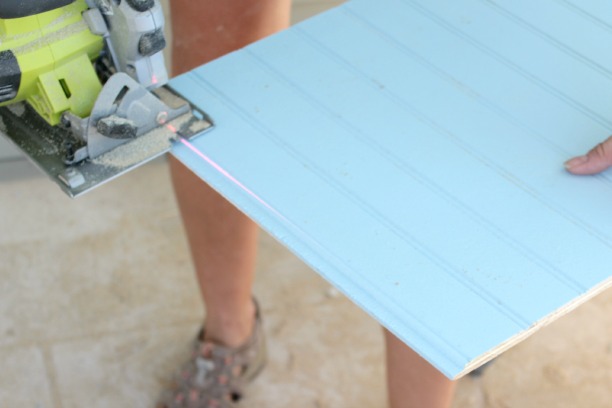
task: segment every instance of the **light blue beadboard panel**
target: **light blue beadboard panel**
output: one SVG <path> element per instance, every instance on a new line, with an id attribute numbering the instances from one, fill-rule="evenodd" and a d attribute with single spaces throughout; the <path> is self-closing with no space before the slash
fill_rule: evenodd
<path id="1" fill-rule="evenodd" d="M 528 30 L 518 28 L 516 24 L 490 8 L 484 7 L 482 0 L 465 0 L 458 2 L 452 2 L 445 0 L 401 0 L 412 10 L 424 16 L 444 29 L 471 43 L 497 60 L 507 65 L 523 76 L 533 84 L 545 90 L 605 125 L 612 127 L 612 122 L 609 118 L 610 114 L 607 104 L 612 86 L 612 79 L 603 73 L 585 65 L 582 61 L 554 46 L 547 40 Z M 528 46 L 517 46 L 520 44 L 528 44 Z M 582 81 L 574 80 L 578 76 Z"/>
<path id="2" fill-rule="evenodd" d="M 562 0 L 544 0 L 535 5 L 525 1 L 451 0 L 356 0 L 173 80 L 171 85 L 212 116 L 217 127 L 191 144 L 178 145 L 172 153 L 445 374 L 453 379 L 507 348 L 542 324 L 610 285 L 612 258 L 612 172 L 593 177 L 571 177 L 561 164 L 572 155 L 581 153 L 612 132 L 612 94 L 611 57 L 603 53 L 593 37 L 612 40 L 612 31 L 588 16 L 587 0 L 579 7 Z M 568 35 L 563 25 L 582 27 L 579 35 Z"/>
<path id="3" fill-rule="evenodd" d="M 577 12 L 585 15 L 585 17 L 590 18 L 595 24 L 612 26 L 612 3 L 606 0 L 592 0 L 588 1 L 572 0 L 555 0 L 559 3 Z"/>
<path id="4" fill-rule="evenodd" d="M 483 180 L 473 185 L 478 191 L 466 190 L 465 173 L 461 172 L 449 176 L 447 167 L 439 167 L 439 160 L 429 160 L 428 152 L 440 152 L 441 146 L 429 146 L 430 139 L 419 147 L 425 150 L 418 153 L 410 149 L 415 158 L 422 157 L 423 173 L 431 175 L 437 172 L 442 182 L 446 181 L 444 188 L 464 197 L 480 215 L 489 210 L 491 218 L 497 216 L 506 232 L 515 231 L 514 240 L 526 242 L 533 238 L 529 245 L 539 253 L 547 250 L 541 246 L 549 246 L 548 251 L 561 250 L 549 242 L 541 240 L 542 226 L 546 220 L 548 232 L 564 230 L 566 224 L 582 224 L 582 234 L 597 234 L 603 242 L 602 252 L 610 245 L 610 229 L 594 227 L 599 219 L 607 219 L 610 207 L 604 200 L 595 213 L 590 196 L 581 194 L 582 188 L 588 188 L 583 180 L 566 175 L 559 164 L 569 157 L 562 151 L 548 148 L 546 141 L 510 122 L 500 122 L 504 115 L 497 115 L 497 108 L 478 103 L 469 103 L 480 99 L 466 92 L 456 92 L 433 70 L 414 62 L 413 57 L 397 58 L 391 68 L 379 53 L 384 47 L 384 39 L 370 35 L 366 30 L 359 36 L 357 27 L 351 40 L 327 37 L 327 43 L 333 42 L 338 56 L 348 55 L 353 38 L 360 44 L 367 44 L 373 58 L 359 62 L 358 68 L 372 81 L 378 81 L 390 98 L 418 110 L 419 117 L 424 118 L 436 128 L 438 137 L 451 142 L 477 161 L 472 161 L 471 166 L 495 166 L 499 176 L 486 185 Z M 507 210 L 514 213 L 500 213 L 500 206 L 508 200 L 499 193 L 505 185 L 504 181 L 519 185 L 523 191 L 546 206 L 554 206 L 554 212 L 540 216 L 540 223 L 527 235 L 526 226 L 515 223 L 521 214 L 527 219 L 531 219 L 528 213 L 541 214 L 541 208 L 534 207 L 530 201 L 520 201 L 528 207 L 508 206 Z M 374 128 L 394 121 L 400 129 L 405 114 L 371 114 L 361 111 L 360 115 L 368 115 L 375 124 Z M 593 259 L 596 270 L 591 281 L 588 274 L 579 277 L 584 286 L 589 286 L 600 279 L 603 266 Z M 298 28 L 309 33 L 320 33 L 325 22 L 323 17 Z M 460 153 L 445 151 L 439 158 L 448 157 L 457 161 Z M 447 102 L 441 105 L 436 98 L 422 98 L 430 92 L 438 95 Z M 575 263 L 566 264 L 570 271 L 583 263 L 570 254 Z M 548 252 L 558 260 L 566 258 L 567 252 Z M 459 131 L 472 137 L 458 140 L 453 135 Z M 391 145 L 406 141 L 389 135 Z M 588 214 L 581 214 L 580 209 L 587 205 L 592 209 Z M 487 168 L 482 167 L 466 174 L 480 174 Z M 612 184 L 598 179 L 595 184 L 602 183 L 610 188 Z M 396 146 L 397 151 L 409 151 L 406 147 Z M 453 82 L 459 82 L 462 78 L 453 78 Z M 376 108 L 389 113 L 388 108 Z M 404 71 L 413 74 L 406 78 Z M 570 214 L 568 207 L 577 211 Z M 558 223 L 564 218 L 566 222 L 562 225 Z M 454 167 L 465 168 L 463 163 Z M 349 55 L 343 61 L 354 58 Z M 569 136 L 577 139 L 577 133 Z M 369 120 L 364 126 L 372 125 Z M 490 137 L 494 131 L 497 137 Z M 513 195 L 518 191 L 509 190 Z"/>
<path id="5" fill-rule="evenodd" d="M 477 296 L 480 288 L 464 283 L 452 266 L 421 249 L 413 240 L 368 207 L 355 203 L 355 198 L 330 183 L 309 157 L 280 142 L 278 138 L 264 133 L 253 138 L 254 130 L 261 129 L 259 124 L 238 114 L 234 105 L 223 106 L 219 100 L 207 110 L 216 117 L 218 128 L 207 136 L 206 156 L 215 157 L 216 165 L 224 169 L 230 169 L 232 176 L 249 186 L 250 192 L 232 183 L 201 157 L 192 155 L 185 149 L 178 149 L 174 152 L 202 177 L 221 191 L 279 239 L 301 256 L 326 278 L 337 285 L 359 304 L 392 327 L 404 325 L 423 339 L 422 353 L 433 359 L 451 359 L 443 364 L 459 371 L 479 351 L 475 344 L 456 342 L 452 345 L 445 345 L 444 331 L 479 330 L 477 320 L 466 320 L 466 310 L 487 321 L 492 330 L 482 334 L 480 341 L 493 347 L 516 332 L 527 328 L 527 322 L 508 314 L 490 297 Z M 446 293 L 469 299 L 462 309 L 448 310 L 452 323 L 436 319 L 439 309 L 418 307 L 432 301 L 432 293 L 422 292 L 421 287 L 438 288 L 439 299 L 431 304 L 447 303 Z M 206 87 L 193 96 L 195 102 L 206 104 L 217 96 L 215 91 Z M 173 85 L 184 92 L 202 85 L 191 78 L 181 78 Z M 232 134 L 232 145 L 242 147 L 227 155 L 228 142 L 224 135 Z M 302 138 L 311 138 L 307 127 L 304 131 L 296 129 Z M 276 151 L 272 161 L 262 150 L 269 153 Z M 410 283 L 404 279 L 408 271 L 412 276 Z M 230 119 L 231 126 L 223 126 L 224 119 Z M 330 205 L 337 209 L 338 213 L 329 211 Z M 372 247 L 373 239 L 381 245 Z M 320 133 L 330 133 L 319 128 Z"/>
<path id="6" fill-rule="evenodd" d="M 402 7 L 400 0 L 390 3 L 395 12 L 391 15 L 382 8 L 367 9 L 359 3 L 351 4 L 350 11 L 382 35 L 386 36 L 396 46 L 401 48 L 421 64 L 430 68 L 465 92 L 469 92 L 481 102 L 501 109 L 501 113 L 512 119 L 520 118 L 521 122 L 537 133 L 539 137 L 551 140 L 555 145 L 559 144 L 565 154 L 569 155 L 578 149 L 585 149 L 612 131 L 612 127 L 602 124 L 585 114 L 577 115 L 576 109 L 541 87 L 536 86 L 518 71 L 472 43 L 410 8 Z M 564 137 L 559 140 L 558 135 L 550 134 L 549 121 L 555 121 L 563 132 L 571 137 Z M 449 65 L 448 59 L 454 59 L 454 63 Z"/>
<path id="7" fill-rule="evenodd" d="M 610 75 L 612 67 L 612 56 L 609 52 L 608 43 L 612 36 L 612 27 L 604 24 L 594 24 L 593 18 L 579 9 L 569 6 L 567 2 L 560 0 L 540 0 L 536 1 L 522 0 L 479 0 L 492 9 L 514 23 L 522 26 L 562 50 L 605 74 Z M 608 14 L 612 16 L 612 3 L 606 2 L 608 9 Z M 554 15 L 554 18 L 542 18 L 542 15 Z M 589 41 L 593 38 L 598 38 L 598 41 Z"/>
<path id="8" fill-rule="evenodd" d="M 463 93 L 449 92 L 446 84 L 407 59 L 398 61 L 396 76 L 400 81 L 380 77 L 383 71 L 390 72 L 393 68 L 386 68 L 380 59 L 374 58 L 367 63 L 373 69 L 371 78 L 379 78 L 390 98 L 376 108 L 381 111 L 369 115 L 373 119 L 362 126 L 371 126 L 372 134 L 382 124 L 393 123 L 400 129 L 405 119 L 405 114 L 400 113 L 402 107 L 420 108 L 418 117 L 425 118 L 431 124 L 429 131 L 430 137 L 423 141 L 422 150 L 414 150 L 410 141 L 389 135 L 387 143 L 395 151 L 411 155 L 410 163 L 421 166 L 421 173 L 431 177 L 437 173 L 436 183 L 444 183 L 443 189 L 463 198 L 462 202 L 469 202 L 471 207 L 478 209 L 477 215 L 489 210 L 491 218 L 496 217 L 506 231 L 511 230 L 517 218 L 527 210 L 542 211 L 530 201 L 518 200 L 526 203 L 527 208 L 523 209 L 516 206 L 508 206 L 509 213 L 499 213 L 499 206 L 523 191 L 521 197 L 526 198 L 533 189 L 528 183 L 520 184 L 521 189 L 514 188 L 519 176 L 530 176 L 538 169 L 545 171 L 542 177 L 552 178 L 562 172 L 558 164 L 565 157 L 556 152 L 550 150 L 545 158 L 541 155 L 529 158 L 524 155 L 543 150 L 543 142 L 524 135 L 519 127 L 508 124 L 499 125 L 499 116 L 487 110 L 486 106 L 470 104 L 470 98 Z M 442 157 L 450 157 L 454 162 L 451 166 L 459 168 L 471 168 L 470 174 L 477 174 L 483 179 L 473 185 L 477 190 L 466 189 L 465 174 L 459 172 L 449 176 L 447 167 L 439 167 Z M 450 103 L 443 105 L 430 101 L 426 101 L 422 96 L 428 92 L 435 92 Z M 466 128 L 462 131 L 473 135 L 468 146 L 466 139 L 457 142 L 453 134 L 459 126 Z M 554 230 L 563 217 L 560 212 L 549 214 L 549 226 Z M 509 143 L 503 145 L 490 136 L 493 128 L 497 134 L 505 135 Z M 525 226 L 521 226 L 515 237 L 516 242 L 531 238 L 525 235 Z M 407 67 L 412 72 L 424 71 L 420 75 L 406 79 L 402 74 Z M 559 190 L 561 194 L 567 195 L 570 200 L 576 199 L 573 191 Z M 496 161 L 502 156 L 507 161 L 506 168 L 502 168 Z M 539 241 L 540 230 L 536 227 L 533 231 L 536 245 Z M 488 174 L 487 166 L 496 166 L 497 173 Z M 551 166 L 534 165 L 539 161 L 545 160 Z M 432 160 L 431 154 L 440 154 L 439 160 Z M 424 84 L 421 78 L 430 76 L 430 81 Z M 516 165 L 525 161 L 530 167 Z M 568 176 L 566 180 L 572 183 L 575 179 Z M 346 53 L 344 47 L 338 54 Z M 508 192 L 506 196 L 501 194 L 504 190 Z M 419 136 L 424 132 L 416 131 Z M 367 111 L 359 114 L 368 115 Z M 375 48 L 381 47 L 380 42 Z M 517 135 L 522 137 L 517 141 Z"/>

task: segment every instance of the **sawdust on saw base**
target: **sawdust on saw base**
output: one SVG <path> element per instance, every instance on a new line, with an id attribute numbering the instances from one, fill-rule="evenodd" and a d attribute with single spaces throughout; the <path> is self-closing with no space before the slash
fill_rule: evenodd
<path id="1" fill-rule="evenodd" d="M 169 122 L 169 126 L 161 126 L 131 141 L 119 146 L 108 152 L 91 160 L 92 163 L 104 166 L 118 168 L 126 168 L 135 164 L 140 163 L 170 148 L 172 141 L 176 136 L 176 133 L 169 129 L 173 128 L 178 129 L 190 119 L 191 114 L 186 114 Z"/>

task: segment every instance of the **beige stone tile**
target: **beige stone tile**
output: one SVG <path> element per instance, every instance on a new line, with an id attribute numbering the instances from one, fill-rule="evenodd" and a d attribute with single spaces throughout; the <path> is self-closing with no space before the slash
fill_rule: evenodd
<path id="1" fill-rule="evenodd" d="M 607 291 L 568 315 L 556 321 L 498 358 L 485 372 L 481 379 L 476 381 L 467 378 L 459 383 L 459 390 L 462 398 L 474 400 L 484 399 L 484 407 L 529 408 L 551 407 L 562 408 L 586 407 L 593 408 L 608 408 L 612 399 L 612 307 L 612 291 Z M 458 400 L 454 407 L 465 407 Z"/>
<path id="2" fill-rule="evenodd" d="M 57 344 L 52 347 L 52 356 L 56 372 L 58 393 L 63 408 L 142 407 L 153 407 L 175 371 L 179 361 L 184 361 L 196 331 L 196 325 L 180 325 L 174 327 L 106 336 Z"/>
<path id="3" fill-rule="evenodd" d="M 250 408 L 319 407 L 383 407 L 385 401 L 382 350 L 382 337 L 378 325 L 297 259 L 268 236 L 262 233 L 256 290 L 264 313 L 264 321 L 269 347 L 269 362 L 266 370 L 251 388 L 243 405 Z M 197 325 L 181 325 L 174 328 L 166 328 L 64 342 L 53 347 L 53 356 L 58 378 L 58 388 L 65 408 L 80 407 L 90 397 L 95 397 L 93 407 L 114 407 L 119 406 L 142 407 L 151 406 L 175 370 L 183 362 Z"/>
<path id="4" fill-rule="evenodd" d="M 482 380 L 481 378 L 473 378 L 468 376 L 458 381 L 455 394 L 452 405 L 452 408 L 486 408 L 489 406 L 486 404 Z"/>
<path id="5" fill-rule="evenodd" d="M 370 408 L 386 406 L 382 349 L 382 336 L 379 326 L 343 296 L 323 298 L 319 303 L 298 305 L 288 309 L 272 309 L 266 314 L 271 354 L 269 368 L 262 376 L 245 401 L 245 405 L 251 407 L 297 407 L 346 408 L 357 407 Z M 311 290 L 303 288 L 304 292 Z"/>
<path id="6" fill-rule="evenodd" d="M 378 326 L 342 296 L 334 295 L 316 304 L 297 302 L 288 310 L 264 306 L 264 323 L 268 338 L 269 360 L 266 370 L 250 388 L 243 406 L 251 408 L 322 407 L 383 407 L 385 398 L 384 393 L 381 336 Z M 78 340 L 55 345 L 52 350 L 60 398 L 64 408 L 81 407 L 87 402 L 89 407 L 150 407 L 167 384 L 171 374 L 184 360 L 197 327 L 193 325 L 181 325 L 174 328 L 167 328 L 107 336 L 98 339 Z"/>
<path id="7" fill-rule="evenodd" d="M 18 159 L 22 156 L 20 152 L 15 148 L 13 144 L 0 135 L 0 162 Z"/>
<path id="8" fill-rule="evenodd" d="M 14 166 L 20 166 L 20 172 L 25 164 L 30 175 L 3 183 L 0 194 L 0 245 L 41 240 L 63 241 L 100 233 L 106 233 L 122 226 L 126 219 L 146 221 L 155 213 L 166 213 L 174 208 L 174 201 L 164 161 L 160 160 L 141 167 L 75 200 L 69 199 L 56 185 L 25 162 L 16 162 Z"/>
<path id="9" fill-rule="evenodd" d="M 139 169 L 81 199 L 71 200 L 58 191 L 43 193 L 50 183 L 43 179 L 27 179 L 10 186 L 9 192 L 0 188 L 0 217 L 12 235 L 0 237 L 0 311 L 0 334 L 0 346 L 36 340 L 55 340 L 197 320 L 202 318 L 202 308 L 184 236 L 171 189 L 165 163 L 159 162 Z"/>
<path id="10" fill-rule="evenodd" d="M 42 351 L 36 347 L 25 347 L 21 348 L 0 348 L 0 407 L 29 407 L 52 408 L 54 406 L 51 394 L 51 388 L 47 376 L 47 372 Z"/>
<path id="11" fill-rule="evenodd" d="M 161 390 L 163 382 L 182 361 L 202 313 L 181 227 L 173 204 L 165 195 L 170 193 L 163 166 L 153 165 L 116 181 L 98 193 L 90 208 L 78 210 L 89 216 L 104 213 L 109 202 L 117 202 L 108 221 L 81 230 L 76 221 L 54 235 L 50 229 L 40 231 L 28 224 L 17 240 L 5 242 L 0 246 L 5 264 L 0 282 L 0 331 L 6 334 L 0 340 L 4 345 L 26 343 L 36 339 L 52 342 L 60 394 L 66 407 L 79 406 L 95 398 L 97 406 L 150 406 Z M 270 365 L 249 398 L 252 407 L 285 407 L 293 398 L 322 406 L 343 406 L 347 394 L 355 394 L 350 401 L 360 400 L 360 406 L 380 406 L 384 397 L 379 327 L 295 257 L 266 234 L 262 234 L 255 292 L 261 300 L 270 337 Z M 36 187 L 29 188 L 28 183 L 48 185 L 48 181 L 34 178 L 19 182 L 15 188 L 28 199 L 41 193 Z M 365 399 L 356 392 L 364 383 L 371 386 L 370 375 L 374 376 L 374 386 Z M 195 322 L 170 329 L 167 325 L 186 320 Z M 33 210 L 27 215 L 45 222 Z M 142 328 L 163 326 L 154 332 Z M 171 275 L 167 269 L 176 269 Z"/>
<path id="12" fill-rule="evenodd" d="M 245 405 L 251 407 L 382 407 L 385 403 L 385 394 L 382 337 L 380 327 L 361 310 L 271 238 L 263 234 L 260 244 L 259 274 L 256 281 L 255 290 L 264 311 L 265 324 L 269 339 L 270 357 L 269 367 L 248 396 Z"/>

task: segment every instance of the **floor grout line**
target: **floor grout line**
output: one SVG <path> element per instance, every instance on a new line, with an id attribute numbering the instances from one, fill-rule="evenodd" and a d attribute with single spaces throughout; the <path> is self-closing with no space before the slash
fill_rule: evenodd
<path id="1" fill-rule="evenodd" d="M 31 347 L 46 348 L 57 345 L 80 341 L 96 340 L 105 337 L 119 336 L 125 334 L 135 334 L 160 329 L 166 329 L 177 328 L 183 326 L 201 324 L 201 319 L 193 319 L 158 325 L 149 325 L 116 330 L 111 330 L 91 331 L 82 334 L 63 337 L 53 337 L 42 340 L 32 341 L 21 341 L 14 344 L 0 345 L 0 351 L 8 351 L 18 349 Z"/>
<path id="2" fill-rule="evenodd" d="M 63 408 L 62 400 L 56 373 L 55 366 L 53 359 L 52 350 L 50 345 L 46 344 L 39 344 L 38 346 L 42 352 L 46 375 L 49 384 L 52 403 L 54 408 Z"/>

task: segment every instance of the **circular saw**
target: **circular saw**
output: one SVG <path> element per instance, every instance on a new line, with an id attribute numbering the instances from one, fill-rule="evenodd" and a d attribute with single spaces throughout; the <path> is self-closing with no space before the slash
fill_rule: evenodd
<path id="1" fill-rule="evenodd" d="M 167 85 L 168 77 L 163 55 L 165 46 L 163 10 L 158 0 L 1 0 L 0 5 L 0 133 L 8 138 L 73 198 L 167 152 L 178 138 L 193 138 L 214 126 L 210 118 Z"/>

